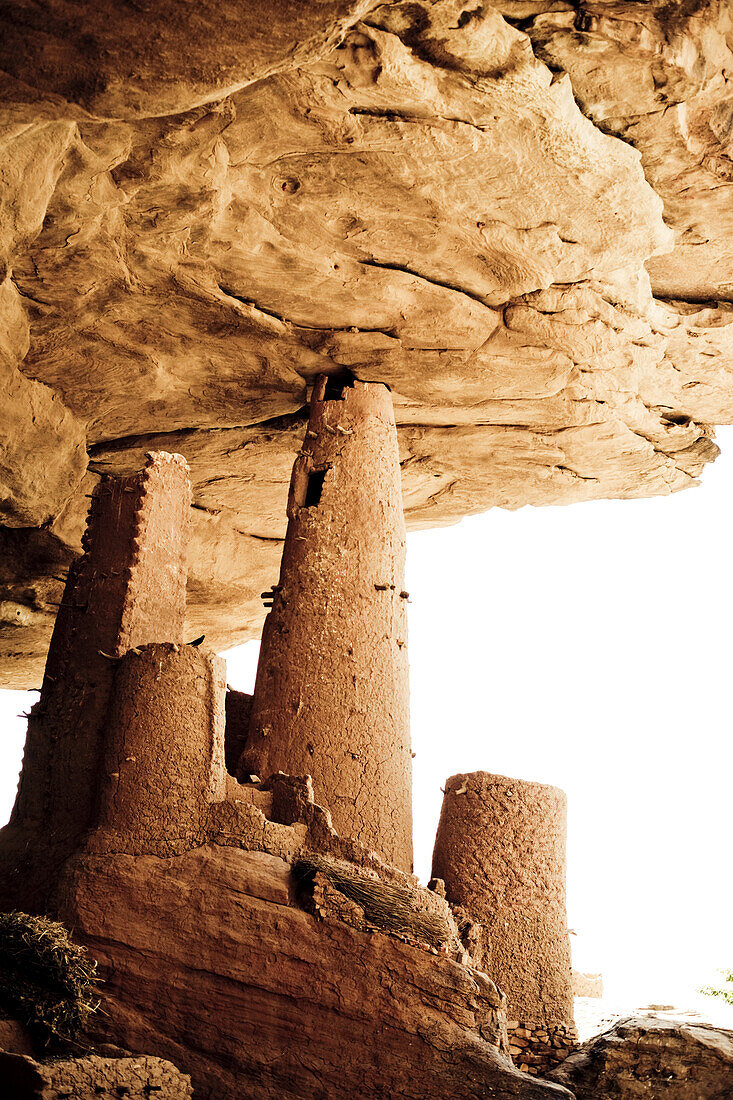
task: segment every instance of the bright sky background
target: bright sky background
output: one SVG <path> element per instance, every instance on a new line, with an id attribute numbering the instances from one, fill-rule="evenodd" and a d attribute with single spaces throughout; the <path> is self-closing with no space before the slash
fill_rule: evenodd
<path id="1" fill-rule="evenodd" d="M 451 528 L 414 534 L 408 540 L 411 681 L 416 871 L 426 881 L 445 779 L 458 771 L 480 770 L 560 785 L 569 797 L 569 923 L 577 968 L 603 972 L 609 1001 L 625 1009 L 652 1002 L 696 1007 L 714 1017 L 717 1002 L 694 997 L 696 987 L 714 978 L 717 967 L 733 967 L 733 881 L 731 823 L 733 796 L 731 637 L 733 622 L 731 543 L 733 499 L 733 428 L 718 432 L 724 454 L 705 474 L 700 488 L 670 497 L 506 512 L 496 509 Z M 14 717 L 35 699 L 30 693 L 0 692 L 0 822 L 10 813 L 21 758 L 24 722 Z M 243 691 L 253 687 L 258 645 L 251 643 L 227 654 L 230 684 Z"/>

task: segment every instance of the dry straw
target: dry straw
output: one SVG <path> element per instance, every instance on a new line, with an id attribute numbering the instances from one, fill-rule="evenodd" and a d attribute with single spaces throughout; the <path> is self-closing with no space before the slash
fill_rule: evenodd
<path id="1" fill-rule="evenodd" d="M 45 1045 L 72 1042 L 79 1036 L 90 1014 L 97 1010 L 99 1003 L 96 999 L 96 963 L 88 957 L 85 949 L 72 943 L 65 926 L 49 919 L 17 912 L 0 914 L 0 1012 L 20 1021 L 28 1027 L 35 1039 Z"/>
<path id="2" fill-rule="evenodd" d="M 385 883 L 364 873 L 354 866 L 313 853 L 300 857 L 295 867 L 295 873 L 301 884 L 316 873 L 322 874 L 334 888 L 354 902 L 362 909 L 365 919 L 375 927 L 403 935 L 438 948 L 450 942 L 453 936 L 448 919 L 440 914 L 423 909 L 418 894 L 408 887 Z"/>

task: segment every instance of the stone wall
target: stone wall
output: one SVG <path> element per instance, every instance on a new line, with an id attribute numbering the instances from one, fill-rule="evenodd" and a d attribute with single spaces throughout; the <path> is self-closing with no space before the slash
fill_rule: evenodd
<path id="1" fill-rule="evenodd" d="M 0 1100 L 117 1100 L 121 1097 L 132 1100 L 189 1100 L 193 1095 L 189 1076 L 179 1072 L 171 1063 L 155 1057 L 105 1058 L 93 1055 L 39 1062 L 28 1056 L 8 1053 L 0 1050 Z"/>
<path id="2" fill-rule="evenodd" d="M 508 1020 L 507 1025 L 509 1052 L 518 1068 L 531 1075 L 543 1077 L 561 1063 L 577 1046 L 578 1040 L 577 1031 L 574 1025 L 559 1024 L 547 1026 L 539 1025 L 526 1021 Z"/>

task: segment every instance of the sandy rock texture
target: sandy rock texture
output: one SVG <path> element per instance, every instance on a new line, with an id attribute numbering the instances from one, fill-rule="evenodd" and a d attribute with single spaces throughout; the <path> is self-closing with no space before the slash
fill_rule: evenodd
<path id="1" fill-rule="evenodd" d="M 572 1089 L 578 1100 L 635 1100 L 642 1098 L 657 1100 L 727 1100 L 733 1093 L 733 1033 L 707 1025 L 650 1017 L 636 1017 L 619 1021 L 609 1030 L 590 1040 L 551 1074 L 552 1078 Z"/>
<path id="2" fill-rule="evenodd" d="M 133 4 L 25 0 L 0 5 L 0 373 L 0 675 L 5 684 L 36 686 L 65 570 L 78 551 L 88 493 L 102 470 L 132 469 L 151 447 L 181 452 L 190 461 L 194 486 L 189 628 L 220 648 L 258 634 L 263 614 L 258 594 L 276 580 L 290 468 L 302 435 L 309 380 L 344 367 L 392 387 L 398 424 L 408 528 L 444 523 L 483 509 L 666 493 L 691 486 L 717 451 L 711 426 L 733 420 L 733 305 L 730 6 L 724 0 L 572 3 L 561 0 L 414 0 L 378 5 L 368 0 L 322 0 L 313 4 L 218 0 L 183 6 L 164 0 Z"/>
<path id="3" fill-rule="evenodd" d="M 496 1047 L 496 988 L 482 973 L 384 934 L 358 931 L 334 917 L 319 921 L 296 906 L 290 866 L 280 857 L 208 845 L 176 858 L 117 856 L 81 860 L 67 882 L 63 910 L 99 961 L 105 978 L 103 1011 L 96 1016 L 98 1026 L 131 1051 L 153 1048 L 189 1073 L 198 1100 L 243 1096 L 256 1100 L 338 1100 L 362 1095 L 367 1074 L 371 1096 L 442 1100 L 447 1096 L 533 1100 L 571 1100 L 566 1088 L 519 1073 Z"/>
<path id="4" fill-rule="evenodd" d="M 733 294 L 733 204 L 729 195 L 733 176 L 733 100 L 727 83 L 733 70 L 733 10 L 727 0 L 681 4 L 667 0 L 653 0 L 649 3 L 542 4 L 524 26 L 539 57 L 552 67 L 569 73 L 580 108 L 606 133 L 618 135 L 639 150 L 646 178 L 664 202 L 665 220 L 675 233 L 675 248 L 671 253 L 651 259 L 647 264 L 655 295 L 687 301 L 729 300 Z"/>

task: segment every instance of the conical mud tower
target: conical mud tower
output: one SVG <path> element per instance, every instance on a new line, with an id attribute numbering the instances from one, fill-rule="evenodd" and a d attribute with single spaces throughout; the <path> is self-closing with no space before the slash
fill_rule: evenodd
<path id="1" fill-rule="evenodd" d="M 279 582 L 273 591 L 273 606 L 265 622 L 247 745 L 240 764 L 240 774 L 312 774 L 316 800 L 330 809 L 335 827 L 341 835 L 352 836 L 403 869 L 412 869 L 411 774 L 406 598 L 404 587 L 405 531 L 402 507 L 399 457 L 391 395 L 384 385 L 353 380 L 341 385 L 321 376 L 315 384 L 306 439 L 294 466 L 288 505 L 288 524 Z"/>

